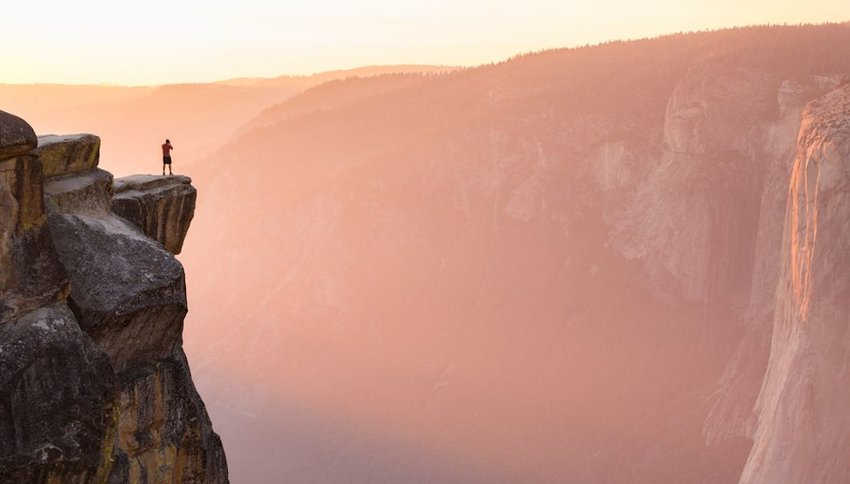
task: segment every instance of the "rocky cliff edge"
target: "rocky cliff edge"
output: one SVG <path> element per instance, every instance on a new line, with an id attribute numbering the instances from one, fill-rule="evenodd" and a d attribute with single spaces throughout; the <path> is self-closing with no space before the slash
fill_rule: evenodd
<path id="1" fill-rule="evenodd" d="M 183 322 L 187 306 L 183 267 L 173 256 L 180 251 L 194 211 L 195 191 L 188 178 L 137 177 L 113 182 L 111 173 L 98 169 L 100 139 L 90 134 L 37 137 L 26 121 L 0 110 L 0 408 L 0 482 L 228 482 L 224 450 L 193 383 L 182 345 Z"/>

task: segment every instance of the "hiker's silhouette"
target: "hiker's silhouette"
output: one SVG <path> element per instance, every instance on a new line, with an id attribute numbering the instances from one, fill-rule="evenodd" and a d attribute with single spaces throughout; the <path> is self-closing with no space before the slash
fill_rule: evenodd
<path id="1" fill-rule="evenodd" d="M 168 167 L 169 175 L 173 174 L 171 166 L 172 162 L 170 152 L 174 149 L 169 139 L 165 139 L 165 143 L 161 144 L 163 156 L 163 177 L 165 174 L 165 170 L 167 164 Z"/>

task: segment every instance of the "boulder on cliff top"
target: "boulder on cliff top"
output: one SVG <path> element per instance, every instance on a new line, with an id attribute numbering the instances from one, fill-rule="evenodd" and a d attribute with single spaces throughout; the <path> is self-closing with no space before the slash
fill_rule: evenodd
<path id="1" fill-rule="evenodd" d="M 98 165 L 101 140 L 98 136 L 90 134 L 78 134 L 74 135 L 46 135 L 38 137 L 38 146 L 35 150 L 41 160 L 45 178 L 93 169 Z"/>
<path id="2" fill-rule="evenodd" d="M 110 213 L 110 202 L 113 191 L 113 177 L 111 173 L 100 169 L 93 170 L 54 177 L 46 180 L 44 187 L 45 202 L 49 213 L 80 213 L 105 215 Z"/>
<path id="3" fill-rule="evenodd" d="M 140 362 L 166 358 L 182 340 L 183 318 L 187 311 L 183 266 L 158 244 L 144 236 L 139 230 L 117 216 L 100 217 L 72 214 L 50 214 L 49 224 L 59 258 L 67 271 L 71 286 L 69 302 L 82 328 L 107 354 L 119 374 Z"/>
<path id="4" fill-rule="evenodd" d="M 167 176 L 135 175 L 115 180 L 114 187 L 115 194 L 112 200 L 112 210 L 138 227 L 147 235 L 161 243 L 165 248 L 174 254 L 180 253 L 191 222 L 193 218 L 198 191 L 191 185 L 191 179 L 186 176 Z"/>
<path id="5" fill-rule="evenodd" d="M 0 110 L 0 160 L 2 160 L 26 154 L 35 149 L 38 142 L 34 130 L 25 120 L 4 111 Z"/>
<path id="6" fill-rule="evenodd" d="M 0 323 L 13 319 L 15 315 L 43 305 L 48 305 L 64 297 L 67 292 L 67 282 L 64 270 L 58 261 L 46 222 L 42 185 L 42 170 L 38 159 L 28 156 L 20 156 L 0 163 Z"/>

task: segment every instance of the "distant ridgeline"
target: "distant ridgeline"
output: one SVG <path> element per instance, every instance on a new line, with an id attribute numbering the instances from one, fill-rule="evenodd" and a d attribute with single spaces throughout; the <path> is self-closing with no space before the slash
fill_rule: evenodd
<path id="1" fill-rule="evenodd" d="M 215 416 L 220 429 L 237 429 L 244 440 L 228 454 L 234 471 L 250 475 L 293 475 L 305 483 L 332 475 L 342 481 L 414 481 L 426 471 L 438 481 L 623 482 L 737 482 L 847 482 L 850 475 L 850 392 L 847 385 L 848 238 L 848 86 L 841 81 L 850 73 L 850 24 L 736 28 L 526 54 L 499 63 L 421 78 L 357 79 L 324 84 L 267 109 L 192 171 L 197 182 L 215 189 L 192 227 L 199 247 L 184 257 L 201 300 L 221 295 L 221 274 L 236 274 L 221 306 L 192 313 L 215 331 L 204 331 L 209 387 L 203 393 L 226 409 L 251 407 L 256 419 L 228 409 Z M 352 427 L 387 440 L 366 459 L 349 440 L 326 438 L 323 429 L 291 432 L 293 412 L 314 403 L 347 415 Z M 245 323 L 245 307 L 262 308 L 257 318 Z M 249 346 L 251 366 L 235 367 Z M 275 455 L 278 448 L 291 449 L 288 460 Z"/>
<path id="2" fill-rule="evenodd" d="M 179 252 L 194 212 L 196 193 L 188 177 L 113 179 L 111 174 L 98 168 L 100 138 L 90 135 L 38 137 L 24 120 L 0 110 L 0 482 L 228 482 L 227 466 L 223 448 L 193 383 L 182 347 L 183 319 L 187 311 L 183 266 L 172 255 Z"/>
<path id="3" fill-rule="evenodd" d="M 199 300 L 218 301 L 192 310 L 204 327 L 190 342 L 204 358 L 204 396 L 216 406 L 216 429 L 240 440 L 227 454 L 236 480 L 250 482 L 281 475 L 294 482 L 503 482 L 847 482 L 850 475 L 850 390 L 847 384 L 850 240 L 850 85 L 850 24 L 737 28 L 527 54 L 496 64 L 435 75 L 342 79 L 266 105 L 253 121 L 224 129 L 195 104 L 183 109 L 180 123 L 224 145 L 193 167 L 193 179 L 212 193 L 191 225 L 197 245 L 183 256 Z M 4 113 L 0 130 L 0 481 L 225 481 L 225 457 L 191 381 L 180 342 L 186 303 L 182 268 L 174 259 L 194 213 L 194 190 L 186 178 L 137 177 L 116 181 L 97 167 L 97 138 L 81 135 L 37 139 L 25 122 Z M 171 89 L 162 89 L 136 103 L 113 105 L 107 116 L 90 111 L 113 140 L 130 131 L 119 120 L 138 120 Z M 205 97 L 197 104 L 223 110 L 226 103 Z M 241 116 L 269 98 L 232 110 Z M 184 85 L 174 103 L 191 101 Z M 147 158 L 134 143 L 124 151 Z"/>

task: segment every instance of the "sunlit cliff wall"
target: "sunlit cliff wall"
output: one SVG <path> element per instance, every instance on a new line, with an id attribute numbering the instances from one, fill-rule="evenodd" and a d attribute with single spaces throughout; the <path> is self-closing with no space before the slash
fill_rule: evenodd
<path id="1" fill-rule="evenodd" d="M 756 422 L 753 447 L 740 482 L 846 482 L 850 477 L 850 461 L 847 457 L 847 442 L 850 437 L 850 419 L 846 410 L 850 395 L 847 385 L 847 369 L 850 362 L 847 334 L 848 315 L 850 311 L 850 288 L 846 270 L 850 262 L 850 84 L 808 104 L 801 126 L 791 176 L 780 265 L 780 274 L 769 360 L 755 411 Z"/>

